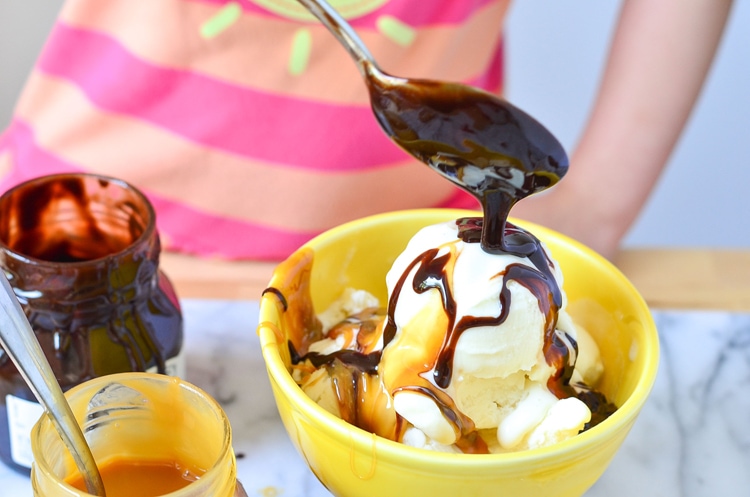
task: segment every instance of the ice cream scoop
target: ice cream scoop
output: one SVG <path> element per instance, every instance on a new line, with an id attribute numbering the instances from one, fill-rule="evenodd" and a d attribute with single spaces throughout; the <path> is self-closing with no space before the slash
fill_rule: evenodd
<path id="1" fill-rule="evenodd" d="M 591 418 L 591 411 L 577 396 L 570 382 L 577 359 L 576 339 L 578 331 L 566 311 L 560 269 L 536 238 L 526 233 L 537 245 L 536 257 L 523 257 L 513 254 L 488 254 L 476 243 L 465 242 L 460 235 L 463 220 L 431 225 L 419 231 L 395 261 L 386 278 L 389 297 L 388 316 L 379 371 L 386 389 L 393 397 L 396 412 L 434 441 L 444 445 L 458 444 L 464 451 L 485 451 L 476 435 L 476 430 L 497 429 L 498 441 L 504 450 L 548 442 L 526 440 L 542 422 L 546 423 L 544 439 L 566 438 L 579 432 Z M 508 232 L 521 230 L 509 224 Z"/>

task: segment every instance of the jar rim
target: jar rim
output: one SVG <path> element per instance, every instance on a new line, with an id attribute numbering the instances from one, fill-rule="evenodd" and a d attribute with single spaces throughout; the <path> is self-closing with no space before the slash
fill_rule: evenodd
<path id="1" fill-rule="evenodd" d="M 0 235 L 0 249 L 4 252 L 6 257 L 23 263 L 40 266 L 57 266 L 61 265 L 73 268 L 83 266 L 113 258 L 121 257 L 135 251 L 156 233 L 156 213 L 153 205 L 144 192 L 129 182 L 120 178 L 96 173 L 84 172 L 64 172 L 45 175 L 24 181 L 6 190 L 0 197 L 0 207 L 6 198 L 10 198 L 19 190 L 33 186 L 52 182 L 67 178 L 83 178 L 116 185 L 124 191 L 130 192 L 142 202 L 147 218 L 143 228 L 143 232 L 129 244 L 120 250 L 98 257 L 81 261 L 50 261 L 29 255 L 11 248 Z"/>

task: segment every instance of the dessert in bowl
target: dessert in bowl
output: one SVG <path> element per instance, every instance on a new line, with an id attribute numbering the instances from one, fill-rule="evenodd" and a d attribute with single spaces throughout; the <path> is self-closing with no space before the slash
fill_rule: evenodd
<path id="1" fill-rule="evenodd" d="M 655 378 L 658 361 L 658 337 L 649 310 L 635 288 L 612 264 L 586 247 L 558 233 L 530 223 L 516 222 L 542 240 L 564 275 L 563 289 L 567 297 L 567 311 L 578 325 L 586 329 L 597 344 L 604 369 L 596 387 L 618 409 L 598 425 L 568 439 L 545 447 L 494 454 L 442 453 L 414 447 L 378 436 L 344 421 L 317 404 L 300 387 L 292 374 L 295 350 L 289 344 L 311 327 L 310 318 L 328 308 L 348 288 L 364 289 L 384 303 L 388 301 L 385 275 L 414 234 L 427 225 L 478 215 L 473 211 L 429 209 L 380 214 L 339 226 L 312 240 L 279 265 L 261 301 L 259 333 L 262 350 L 279 413 L 293 444 L 320 481 L 336 496 L 438 495 L 580 496 L 600 477 L 623 442 L 647 398 Z"/>

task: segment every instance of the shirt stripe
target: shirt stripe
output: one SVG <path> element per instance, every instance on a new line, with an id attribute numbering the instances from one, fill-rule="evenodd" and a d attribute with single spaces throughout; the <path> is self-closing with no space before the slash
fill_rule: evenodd
<path id="1" fill-rule="evenodd" d="M 286 20 L 246 14 L 220 36 L 207 40 L 200 36 L 201 24 L 215 13 L 209 6 L 178 0 L 96 0 L 99 9 L 65 9 L 61 24 L 77 29 L 106 35 L 137 59 L 158 66 L 192 72 L 267 93 L 338 104 L 368 106 L 369 100 L 360 76 L 349 56 L 322 25 L 304 25 Z M 501 22 L 505 13 L 505 1 L 483 6 L 461 25 L 439 24 L 419 28 L 410 47 L 404 47 L 382 35 L 377 29 L 360 29 L 359 33 L 385 71 L 404 77 L 428 77 L 441 80 L 466 82 L 494 91 L 497 87 L 485 87 L 482 82 L 488 74 L 490 62 L 498 56 Z M 302 75 L 291 74 L 288 69 L 294 41 L 301 26 L 309 34 L 312 62 Z M 159 31 L 143 30 L 142 19 L 159 19 Z"/>

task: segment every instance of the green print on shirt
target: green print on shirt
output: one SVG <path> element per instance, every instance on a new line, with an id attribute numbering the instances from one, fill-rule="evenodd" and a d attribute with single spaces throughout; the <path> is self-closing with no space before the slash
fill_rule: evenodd
<path id="1" fill-rule="evenodd" d="M 203 23 L 200 28 L 201 36 L 205 39 L 214 38 L 232 26 L 242 16 L 242 9 L 238 2 L 231 1 L 218 10 L 215 14 Z M 288 70 L 291 75 L 297 76 L 304 73 L 307 67 L 312 49 L 312 37 L 308 28 L 300 28 L 295 34 L 292 40 L 288 65 Z M 414 29 L 395 17 L 388 15 L 382 15 L 376 21 L 377 28 L 386 38 L 403 47 L 407 47 L 414 41 L 416 34 Z M 295 20 L 316 20 L 297 0 L 250 0 L 258 5 L 283 17 Z M 371 13 L 389 1 L 387 0 L 329 0 L 330 4 L 340 12 L 344 17 L 349 19 Z"/>

